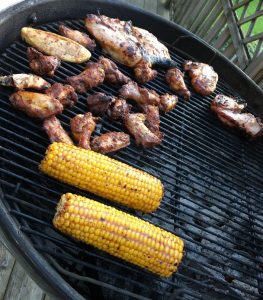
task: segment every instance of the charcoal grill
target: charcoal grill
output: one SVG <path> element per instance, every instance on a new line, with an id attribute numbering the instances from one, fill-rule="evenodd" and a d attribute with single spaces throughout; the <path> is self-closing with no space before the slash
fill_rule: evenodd
<path id="1" fill-rule="evenodd" d="M 168 46 L 172 57 L 181 69 L 182 61 L 191 58 L 212 64 L 220 76 L 217 89 L 211 96 L 203 98 L 192 91 L 191 101 L 185 102 L 181 97 L 175 110 L 161 117 L 161 128 L 165 135 L 162 145 L 153 149 L 143 149 L 134 144 L 112 156 L 119 160 L 146 171 L 161 179 L 165 186 L 165 196 L 159 209 L 153 214 L 142 214 L 122 207 L 118 207 L 183 237 L 186 245 L 186 253 L 178 272 L 168 279 L 163 279 L 60 234 L 52 226 L 51 222 L 59 196 L 65 192 L 75 192 L 105 202 L 105 200 L 60 183 L 39 173 L 38 167 L 49 141 L 41 128 L 41 123 L 31 119 L 10 107 L 8 97 L 12 91 L 6 88 L 0 88 L 1 150 L 0 160 L 1 176 L 0 227 L 8 247 L 31 275 L 46 291 L 62 299 L 259 299 L 263 297 L 263 210 L 262 206 L 263 186 L 262 174 L 263 164 L 263 142 L 250 142 L 222 127 L 209 110 L 209 103 L 216 94 L 220 93 L 246 99 L 249 103 L 248 110 L 260 115 L 263 111 L 262 92 L 249 78 L 216 51 L 184 29 L 161 18 L 126 4 L 115 1 L 64 1 L 45 0 L 41 1 L 26 1 L 3 12 L 0 17 L 0 34 L 1 38 L 0 73 L 5 74 L 29 71 L 26 55 L 26 45 L 19 39 L 19 29 L 25 25 L 33 25 L 56 33 L 60 20 L 74 29 L 84 30 L 83 16 L 87 13 L 99 13 L 128 20 L 151 31 Z M 63 62 L 53 79 L 46 79 L 51 82 L 64 82 L 66 77 L 79 73 L 85 66 Z M 69 119 L 77 113 L 86 112 L 85 100 L 87 95 L 79 95 L 79 102 L 74 108 L 65 110 L 59 117 L 64 127 L 68 129 Z M 163 79 L 164 71 L 160 69 L 158 78 L 145 85 L 161 93 L 169 91 Z M 122 129 L 121 123 L 111 123 L 105 118 L 96 133 Z M 117 95 L 117 89 L 107 85 L 102 85 L 89 92 L 99 91 Z M 102 52 L 97 48 L 92 54 L 92 61 L 96 60 Z M 131 71 L 123 66 L 118 66 L 125 74 L 132 76 Z M 188 78 L 185 83 L 190 87 Z"/>

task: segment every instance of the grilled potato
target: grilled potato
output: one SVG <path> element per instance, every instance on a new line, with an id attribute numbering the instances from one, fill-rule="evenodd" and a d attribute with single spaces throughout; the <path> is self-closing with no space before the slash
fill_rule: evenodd
<path id="1" fill-rule="evenodd" d="M 90 59 L 91 53 L 86 48 L 74 41 L 67 38 L 50 32 L 32 28 L 30 27 L 23 27 L 21 30 L 22 39 L 26 41 L 30 45 L 40 51 L 48 55 L 56 56 L 62 60 L 69 62 L 78 63 L 82 63 Z"/>

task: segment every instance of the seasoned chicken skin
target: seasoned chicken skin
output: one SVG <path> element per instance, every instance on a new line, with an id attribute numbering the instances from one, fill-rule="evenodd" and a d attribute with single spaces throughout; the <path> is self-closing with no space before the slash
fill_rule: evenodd
<path id="1" fill-rule="evenodd" d="M 223 123 L 229 127 L 238 129 L 243 132 L 252 139 L 258 138 L 263 136 L 263 124 L 260 119 L 249 113 L 241 113 L 244 108 L 245 108 L 246 104 L 242 103 L 238 103 L 235 99 L 219 94 L 214 99 L 211 103 L 211 109 L 216 115 L 219 119 Z"/>
<path id="2" fill-rule="evenodd" d="M 131 106 L 127 104 L 126 100 L 125 99 L 117 98 L 114 97 L 108 108 L 107 113 L 110 119 L 115 120 L 122 119 L 129 113 Z"/>
<path id="3" fill-rule="evenodd" d="M 42 90 L 46 89 L 50 87 L 50 83 L 38 76 L 33 74 L 12 74 L 14 75 L 5 76 L 1 76 L 0 79 L 0 85 L 13 87 L 19 90 L 29 89 Z"/>
<path id="4" fill-rule="evenodd" d="M 103 116 L 106 112 L 109 106 L 113 99 L 113 97 L 100 92 L 97 92 L 93 94 L 88 96 L 87 99 L 87 103 L 88 109 L 93 115 L 98 116 Z"/>
<path id="5" fill-rule="evenodd" d="M 61 113 L 63 111 L 63 107 L 61 103 L 56 99 L 48 95 L 38 93 L 23 91 L 18 91 L 10 96 L 10 101 L 14 108 L 18 109 L 26 113 L 30 117 L 44 119 L 57 114 Z"/>
<path id="6" fill-rule="evenodd" d="M 103 134 L 100 136 L 95 137 L 91 143 L 91 149 L 95 151 L 103 154 L 112 152 L 117 151 L 128 146 L 130 143 L 130 136 L 127 134 L 123 132 L 110 132 Z"/>
<path id="7" fill-rule="evenodd" d="M 98 61 L 97 63 L 99 63 L 102 67 L 104 69 L 105 75 L 105 81 L 112 84 L 117 85 L 119 84 L 120 85 L 128 83 L 131 79 L 125 75 L 120 71 L 115 63 L 109 59 L 102 56 L 101 56 Z"/>
<path id="8" fill-rule="evenodd" d="M 166 93 L 166 94 L 160 96 L 160 101 L 159 106 L 160 110 L 166 113 L 172 110 L 176 107 L 178 101 L 178 97 L 177 96 Z"/>
<path id="9" fill-rule="evenodd" d="M 54 83 L 50 88 L 45 91 L 46 94 L 51 96 L 59 100 L 61 104 L 65 107 L 71 107 L 75 105 L 78 99 L 78 97 L 76 93 L 75 92 L 73 87 L 69 85 L 64 85 L 60 83 Z"/>
<path id="10" fill-rule="evenodd" d="M 145 124 L 146 118 L 145 114 L 139 113 L 136 113 L 132 114 L 127 114 L 124 119 L 125 126 L 134 137 L 138 145 L 141 145 L 147 148 L 152 147 L 153 147 L 160 144 L 161 142 L 161 138 L 157 136 L 152 132 L 149 129 Z"/>
<path id="11" fill-rule="evenodd" d="M 55 56 L 51 56 L 45 55 L 35 49 L 31 47 L 27 47 L 27 54 L 29 62 L 30 69 L 35 73 L 41 76 L 46 76 L 53 77 L 58 67 L 60 66 L 61 62 L 59 58 Z"/>
<path id="12" fill-rule="evenodd" d="M 66 26 L 61 24 L 59 27 L 59 34 L 73 40 L 83 46 L 89 49 L 90 50 L 94 50 L 96 46 L 96 45 L 95 41 L 90 38 L 86 33 L 78 31 L 79 30 L 74 30 Z"/>
<path id="13" fill-rule="evenodd" d="M 70 120 L 70 125 L 72 134 L 74 138 L 78 143 L 79 146 L 86 149 L 91 149 L 90 146 L 90 139 L 92 134 L 96 127 L 96 123 L 98 120 L 98 118 L 94 118 L 90 112 L 89 112 L 85 114 L 79 114 Z"/>
<path id="14" fill-rule="evenodd" d="M 170 88 L 186 99 L 184 100 L 189 100 L 190 96 L 190 92 L 187 88 L 184 81 L 184 75 L 179 69 L 175 68 L 171 68 L 166 72 L 165 77 L 166 80 L 169 85 Z"/>
<path id="15" fill-rule="evenodd" d="M 119 91 L 120 96 L 125 99 L 135 100 L 138 104 L 145 104 L 158 105 L 160 101 L 159 96 L 154 90 L 150 90 L 146 88 L 139 87 L 137 83 L 132 81 L 128 83 L 124 85 L 123 85 Z"/>
<path id="16" fill-rule="evenodd" d="M 161 139 L 162 139 L 163 135 L 160 131 L 160 120 L 159 109 L 157 106 L 151 105 L 141 105 L 142 109 L 146 117 L 145 124 L 149 129 L 154 134 Z"/>
<path id="17" fill-rule="evenodd" d="M 139 67 L 139 64 L 144 62 L 148 63 L 149 69 L 154 64 L 161 64 L 167 66 L 173 66 L 174 62 L 172 61 L 167 48 L 163 44 L 159 42 L 155 36 L 146 30 L 133 26 L 131 21 L 127 22 L 101 15 L 90 14 L 86 16 L 85 25 L 87 29 L 95 38 L 106 52 L 119 62 L 127 66 L 134 68 Z"/>
<path id="18" fill-rule="evenodd" d="M 67 82 L 78 92 L 80 93 L 84 93 L 88 90 L 97 86 L 103 83 L 105 77 L 105 73 L 103 69 L 100 64 L 96 63 L 91 63 L 90 61 L 87 65 L 85 70 L 78 75 L 67 78 Z"/>
<path id="19" fill-rule="evenodd" d="M 43 125 L 43 127 L 49 138 L 51 142 L 60 142 L 69 144 L 73 144 L 72 140 L 63 128 L 60 122 L 55 116 L 52 116 L 44 120 Z"/>
<path id="20" fill-rule="evenodd" d="M 138 63 L 134 69 L 134 74 L 137 81 L 142 84 L 146 83 L 154 79 L 157 75 L 157 71 L 152 69 L 150 64 L 147 62 L 141 61 L 143 62 Z"/>
<path id="21" fill-rule="evenodd" d="M 189 76 L 191 77 L 191 81 L 192 85 L 196 92 L 202 95 L 203 96 L 207 96 L 213 93 L 216 88 L 217 83 L 218 79 L 218 75 L 211 66 L 207 65 L 207 64 L 189 61 L 186 61 L 183 66 L 185 71 L 189 72 Z"/>

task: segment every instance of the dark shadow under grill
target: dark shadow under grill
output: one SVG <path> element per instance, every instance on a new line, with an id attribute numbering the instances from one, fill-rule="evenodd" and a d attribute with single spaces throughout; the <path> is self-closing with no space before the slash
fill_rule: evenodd
<path id="1" fill-rule="evenodd" d="M 186 253 L 178 272 L 168 279 L 162 279 L 140 269 L 60 234 L 53 229 L 51 222 L 59 196 L 65 192 L 73 192 L 103 201 L 95 196 L 58 182 L 39 173 L 38 165 L 49 142 L 41 127 L 40 123 L 11 108 L 8 98 L 12 91 L 0 87 L 1 150 L 1 185 L 5 198 L 4 203 L 8 208 L 12 216 L 35 247 L 72 287 L 85 297 L 93 299 L 181 299 L 230 299 L 258 299 L 263 296 L 263 256 L 262 252 L 263 240 L 263 209 L 262 205 L 263 187 L 262 173 L 263 167 L 263 142 L 250 142 L 223 128 L 210 112 L 209 103 L 216 94 L 221 93 L 238 97 L 238 92 L 231 89 L 221 78 L 215 93 L 209 97 L 203 98 L 192 91 L 191 101 L 187 102 L 180 98 L 177 108 L 172 112 L 161 117 L 161 129 L 165 135 L 163 142 L 159 147 L 147 150 L 136 146 L 133 141 L 131 146 L 113 155 L 114 158 L 146 171 L 161 179 L 165 186 L 165 196 L 160 207 L 155 213 L 147 215 L 124 209 L 176 234 L 184 239 L 186 246 Z M 0 57 L 0 72 L 4 74 L 29 72 L 26 54 L 26 45 L 21 41 L 16 41 Z M 53 79 L 46 79 L 50 82 L 64 82 L 66 77 L 80 73 L 85 65 L 75 65 L 63 62 Z M 86 95 L 79 95 L 79 101 L 75 107 L 66 110 L 59 117 L 65 129 L 69 129 L 69 119 L 77 113 L 86 112 Z M 160 70 L 158 78 L 146 85 L 161 94 L 167 92 L 168 88 L 163 79 L 164 71 Z M 97 130 L 96 134 L 114 130 L 123 130 L 123 126 L 118 122 L 112 123 L 105 117 Z M 179 66 L 188 57 L 174 48 L 169 47 L 170 53 Z M 109 85 L 102 85 L 89 92 L 100 91 L 109 94 L 117 95 L 117 89 Z M 83 21 L 69 21 L 65 23 L 76 29 L 83 29 Z M 40 28 L 47 30 L 57 32 L 58 23 L 51 23 Z M 92 61 L 96 61 L 101 52 L 98 48 L 92 54 Z M 132 76 L 131 71 L 122 66 L 118 66 L 125 74 Z M 186 76 L 186 82 L 189 88 L 189 81 Z"/>

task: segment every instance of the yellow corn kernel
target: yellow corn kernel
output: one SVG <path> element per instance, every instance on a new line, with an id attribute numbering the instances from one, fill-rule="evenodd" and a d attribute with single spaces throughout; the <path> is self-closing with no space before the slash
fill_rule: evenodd
<path id="1" fill-rule="evenodd" d="M 62 143 L 53 143 L 48 148 L 45 156 L 40 165 L 40 170 L 48 175 L 61 181 L 103 197 L 110 200 L 118 202 L 132 208 L 140 210 L 144 212 L 152 212 L 158 208 L 163 195 L 163 186 L 160 180 L 147 173 L 98 153 L 71 145 Z"/>
<path id="2" fill-rule="evenodd" d="M 54 226 L 62 232 L 115 256 L 146 269 L 163 277 L 168 277 L 177 270 L 183 256 L 183 240 L 169 232 L 155 226 L 145 221 L 116 209 L 78 195 L 67 193 L 62 196 L 58 204 L 56 214 L 53 220 Z M 70 222 L 68 222 L 68 215 L 72 217 Z M 80 225 L 80 218 L 83 222 Z M 81 210 L 76 209 L 81 206 Z"/>

